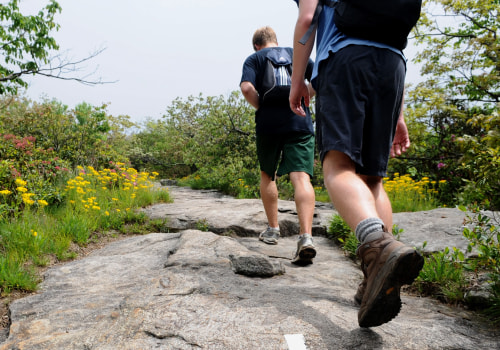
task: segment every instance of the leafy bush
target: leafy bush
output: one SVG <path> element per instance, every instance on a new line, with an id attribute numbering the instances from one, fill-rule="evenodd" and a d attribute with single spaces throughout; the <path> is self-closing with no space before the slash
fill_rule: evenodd
<path id="1" fill-rule="evenodd" d="M 422 294 L 431 295 L 445 302 L 452 303 L 463 302 L 465 288 L 467 284 L 463 269 L 464 254 L 459 250 L 454 247 L 452 251 L 447 247 L 444 251 L 434 253 L 425 258 L 425 263 L 416 281 L 415 285 Z"/>
<path id="2" fill-rule="evenodd" d="M 494 213 L 483 213 L 476 207 L 459 207 L 463 211 L 467 213 L 464 222 L 463 235 L 468 241 L 467 251 L 472 254 L 466 260 L 464 253 L 456 248 L 451 249 L 447 247 L 441 252 L 436 252 L 426 257 L 424 266 L 414 285 L 424 296 L 432 296 L 447 303 L 468 304 L 467 293 L 479 281 L 489 293 L 489 299 L 486 306 L 470 305 L 476 307 L 481 307 L 494 324 L 500 324 L 500 266 L 499 262 L 500 256 L 500 229 Z M 488 280 L 484 280 L 478 276 L 486 276 Z"/>
<path id="3" fill-rule="evenodd" d="M 78 104 L 73 111 L 66 106 L 55 100 L 38 103 L 25 99 L 15 99 L 6 104 L 0 99 L 0 112 L 2 116 L 0 124 L 0 132 L 6 134 L 12 134 L 22 138 L 33 138 L 36 142 L 36 146 L 43 149 L 52 150 L 58 158 L 63 159 L 69 163 L 71 168 L 81 165 L 88 165 L 100 168 L 105 167 L 111 161 L 128 161 L 124 156 L 126 152 L 117 146 L 124 146 L 120 143 L 113 143 L 117 138 L 116 131 L 123 125 L 131 126 L 127 121 L 119 118 L 112 118 L 106 114 L 106 106 L 95 107 L 85 103 Z"/>
<path id="4" fill-rule="evenodd" d="M 60 203 L 64 194 L 60 191 L 60 185 L 69 175 L 69 163 L 57 157 L 53 149 L 43 149 L 35 146 L 35 137 L 20 137 L 9 134 L 0 135 L 0 160 L 0 193 L 0 220 L 17 215 L 27 206 L 42 206 Z"/>
<path id="5" fill-rule="evenodd" d="M 464 206 L 460 209 L 467 212 L 465 222 L 466 225 L 463 230 L 463 235 L 469 242 L 467 249 L 469 252 L 476 251 L 477 255 L 468 260 L 468 268 L 474 272 L 481 271 L 485 272 L 488 279 L 488 283 L 490 295 L 490 305 L 486 313 L 491 316 L 496 323 L 500 325 L 500 225 L 494 213 L 484 214 L 476 207 L 472 207 L 467 210 Z"/>
<path id="6" fill-rule="evenodd" d="M 332 239 L 338 241 L 343 248 L 346 253 L 352 258 L 356 258 L 356 250 L 359 242 L 354 234 L 349 227 L 342 218 L 341 216 L 337 214 L 333 216 L 327 231 L 327 235 Z"/>
<path id="7" fill-rule="evenodd" d="M 500 118 L 497 111 L 490 114 L 480 114 L 471 118 L 468 122 L 475 127 L 481 127 L 483 132 L 475 136 L 465 135 L 459 139 L 462 148 L 464 153 L 459 169 L 466 174 L 464 181 L 464 186 L 459 196 L 460 202 L 464 205 L 469 205 L 475 203 L 481 203 L 485 209 L 489 209 L 496 210 L 500 209 L 500 183 L 498 180 L 500 177 Z"/>

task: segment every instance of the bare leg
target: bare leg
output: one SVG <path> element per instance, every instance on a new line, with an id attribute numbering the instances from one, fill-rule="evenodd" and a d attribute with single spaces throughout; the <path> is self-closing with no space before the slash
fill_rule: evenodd
<path id="1" fill-rule="evenodd" d="M 294 188 L 295 194 L 295 200 L 298 216 L 300 228 L 299 234 L 308 233 L 312 234 L 312 223 L 315 205 L 315 194 L 308 174 L 304 172 L 290 172 L 290 179 Z"/>
<path id="2" fill-rule="evenodd" d="M 261 170 L 260 192 L 264 208 L 268 221 L 268 225 L 271 227 L 279 227 L 278 218 L 278 192 L 276 182 L 271 180 L 271 177 L 266 173 Z"/>
<path id="3" fill-rule="evenodd" d="M 362 178 L 356 174 L 354 162 L 348 156 L 341 152 L 335 151 L 329 151 L 326 155 L 323 162 L 324 180 L 330 197 L 335 208 L 350 228 L 354 231 L 358 223 L 365 219 L 379 217 L 377 210 L 375 197 L 370 188 Z M 380 191 L 379 187 L 375 186 L 373 187 Z"/>
<path id="4" fill-rule="evenodd" d="M 373 177 L 361 176 L 369 188 L 372 193 L 375 200 L 376 209 L 379 217 L 384 223 L 385 228 L 388 232 L 392 232 L 393 219 L 392 214 L 392 208 L 391 203 L 383 186 L 383 180 L 378 177 Z"/>

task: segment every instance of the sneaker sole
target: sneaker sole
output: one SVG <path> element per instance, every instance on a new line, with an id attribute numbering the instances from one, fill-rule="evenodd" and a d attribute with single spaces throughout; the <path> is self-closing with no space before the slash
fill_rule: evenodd
<path id="1" fill-rule="evenodd" d="M 292 263 L 303 266 L 308 265 L 313 263 L 312 259 L 316 256 L 316 251 L 314 247 L 303 247 L 301 251 L 300 251 L 297 259 L 296 260 L 292 260 Z"/>
<path id="2" fill-rule="evenodd" d="M 259 237 L 259 240 L 264 242 L 264 243 L 272 245 L 275 245 L 279 242 L 275 239 L 268 239 Z"/>
<path id="3" fill-rule="evenodd" d="M 370 293 L 364 297 L 368 298 L 365 303 L 361 308 L 358 314 L 358 322 L 360 327 L 374 327 L 388 322 L 398 315 L 401 308 L 400 289 L 402 285 L 413 283 L 414 279 L 419 275 L 424 263 L 423 257 L 414 250 L 407 247 L 401 247 L 406 250 L 402 252 L 398 251 L 393 252 L 379 272 L 380 276 L 370 288 Z"/>

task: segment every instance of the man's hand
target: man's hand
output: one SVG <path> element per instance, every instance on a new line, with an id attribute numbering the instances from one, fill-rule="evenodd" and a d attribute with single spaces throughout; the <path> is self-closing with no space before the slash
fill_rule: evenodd
<path id="1" fill-rule="evenodd" d="M 399 156 L 403 153 L 407 151 L 410 146 L 410 142 L 408 130 L 405 122 L 403 117 L 401 116 L 398 120 L 396 128 L 395 135 L 392 146 L 390 152 L 390 156 L 393 157 Z"/>
<path id="2" fill-rule="evenodd" d="M 306 115 L 305 111 L 302 105 L 302 99 L 304 99 L 305 106 L 309 107 L 310 100 L 309 95 L 309 91 L 307 86 L 305 82 L 300 83 L 292 83 L 291 88 L 290 94 L 289 98 L 290 108 L 295 114 L 305 117 Z"/>

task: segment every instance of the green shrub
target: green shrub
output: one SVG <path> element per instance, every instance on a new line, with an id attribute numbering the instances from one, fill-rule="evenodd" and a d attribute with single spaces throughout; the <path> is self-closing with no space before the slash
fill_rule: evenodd
<path id="1" fill-rule="evenodd" d="M 81 103 L 71 110 L 65 105 L 55 100 L 46 100 L 40 103 L 35 102 L 25 99 L 15 99 L 9 103 L 0 104 L 0 112 L 2 116 L 0 126 L 0 133 L 36 140 L 36 147 L 47 150 L 52 150 L 55 156 L 69 163 L 69 167 L 73 169 L 78 165 L 89 165 L 98 168 L 106 167 L 111 160 L 115 161 L 126 162 L 124 143 L 120 141 L 120 125 L 132 125 L 122 118 L 113 118 L 106 113 L 106 104 L 99 107 L 92 106 L 86 103 Z"/>
<path id="2" fill-rule="evenodd" d="M 356 257 L 356 250 L 359 244 L 359 242 L 354 234 L 349 227 L 345 222 L 340 215 L 337 214 L 333 216 L 331 221 L 327 230 L 327 235 L 335 241 L 339 242 L 344 251 L 348 254 L 349 257 L 354 258 Z"/>
<path id="3" fill-rule="evenodd" d="M 60 189 L 60 185 L 70 174 L 68 162 L 58 158 L 53 149 L 43 149 L 35 146 L 36 139 L 32 137 L 20 137 L 9 134 L 0 135 L 0 174 L 0 195 L 2 202 L 0 209 L 0 219 L 15 216 L 27 206 L 41 206 L 61 203 L 64 195 Z"/>
<path id="4" fill-rule="evenodd" d="M 467 283 L 463 268 L 464 254 L 456 248 L 451 251 L 447 246 L 444 251 L 434 253 L 425 258 L 425 263 L 416 281 L 415 285 L 422 294 L 427 295 L 431 295 L 443 301 L 450 303 L 455 303 L 463 301 L 464 294 Z"/>
<path id="5" fill-rule="evenodd" d="M 492 318 L 495 323 L 500 324 L 500 226 L 494 213 L 486 214 L 480 211 L 478 207 L 460 207 L 460 209 L 466 212 L 465 225 L 463 231 L 463 235 L 469 241 L 467 249 L 469 253 L 474 250 L 477 254 L 467 262 L 467 267 L 473 271 L 481 271 L 485 272 L 488 279 L 488 283 L 490 295 L 490 305 L 485 312 Z"/>

